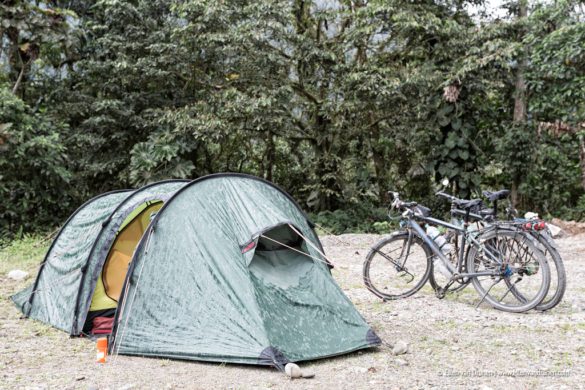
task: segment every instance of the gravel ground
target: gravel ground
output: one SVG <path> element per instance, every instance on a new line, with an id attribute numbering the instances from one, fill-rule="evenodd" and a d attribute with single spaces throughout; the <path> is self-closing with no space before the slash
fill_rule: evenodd
<path id="1" fill-rule="evenodd" d="M 95 344 L 85 339 L 70 338 L 65 333 L 34 321 L 22 319 L 7 297 L 30 283 L 32 278 L 17 283 L 0 274 L 0 388 L 112 389 L 207 388 L 349 388 L 460 388 L 464 389 L 529 388 L 570 389 L 584 387 L 585 369 L 585 234 L 559 239 L 558 243 L 566 265 L 568 285 L 564 300 L 556 309 L 545 313 L 508 314 L 486 307 L 474 308 L 478 298 L 472 286 L 458 294 L 438 301 L 428 286 L 414 296 L 405 300 L 383 303 L 364 288 L 361 278 L 362 263 L 370 246 L 382 236 L 353 235 L 325 236 L 322 240 L 328 255 L 335 262 L 334 277 L 362 314 L 386 343 L 382 347 L 339 357 L 301 364 L 301 368 L 314 371 L 316 375 L 313 379 L 290 380 L 276 370 L 269 368 L 119 356 L 102 365 L 95 363 Z M 408 353 L 394 357 L 392 345 L 408 343 Z"/>

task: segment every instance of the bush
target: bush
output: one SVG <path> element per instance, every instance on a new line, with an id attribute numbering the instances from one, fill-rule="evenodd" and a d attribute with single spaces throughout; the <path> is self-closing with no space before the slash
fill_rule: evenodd
<path id="1" fill-rule="evenodd" d="M 0 237 L 11 236 L 20 231 L 43 230 L 58 223 L 69 210 L 68 183 L 71 176 L 66 166 L 67 160 L 66 150 L 63 144 L 59 127 L 44 117 L 32 112 L 28 106 L 4 86 L 0 86 Z"/>
<path id="2" fill-rule="evenodd" d="M 380 234 L 390 232 L 393 228 L 393 224 L 388 219 L 386 208 L 381 208 L 369 203 L 362 203 L 350 209 L 345 210 L 325 211 L 315 214 L 310 214 L 310 218 L 318 227 L 322 227 L 325 234 L 363 233 L 376 233 Z"/>

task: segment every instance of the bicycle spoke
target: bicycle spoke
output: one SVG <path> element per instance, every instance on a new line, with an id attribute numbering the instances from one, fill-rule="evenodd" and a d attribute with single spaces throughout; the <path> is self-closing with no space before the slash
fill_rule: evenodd
<path id="1" fill-rule="evenodd" d="M 419 290 L 427 281 L 430 270 L 430 260 L 426 248 L 417 237 L 408 246 L 408 234 L 399 234 L 392 237 L 384 239 L 375 245 L 370 252 L 364 264 L 363 279 L 367 288 L 377 296 L 384 299 L 396 299 L 408 296 Z"/>

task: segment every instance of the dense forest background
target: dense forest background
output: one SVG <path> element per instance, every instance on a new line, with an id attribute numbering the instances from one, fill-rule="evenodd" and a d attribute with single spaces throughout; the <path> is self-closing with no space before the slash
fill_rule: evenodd
<path id="1" fill-rule="evenodd" d="M 315 218 L 338 231 L 369 228 L 384 215 L 380 212 L 387 189 L 401 190 L 405 197 L 436 207 L 440 206 L 433 194 L 442 178 L 450 179 L 450 191 L 464 197 L 477 195 L 481 189 L 512 188 L 512 200 L 517 208 L 570 219 L 585 219 L 585 9 L 582 1 L 509 1 L 495 15 L 478 0 L 312 0 L 145 0 L 57 1 L 4 0 L 0 1 L 0 236 L 56 227 L 83 201 L 107 190 L 134 187 L 165 178 L 195 178 L 206 174 L 227 171 L 251 173 L 271 180 L 290 192 Z"/>

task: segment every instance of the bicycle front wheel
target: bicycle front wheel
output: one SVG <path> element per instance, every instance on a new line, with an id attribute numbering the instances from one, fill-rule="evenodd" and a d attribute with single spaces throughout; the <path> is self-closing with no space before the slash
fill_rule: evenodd
<path id="1" fill-rule="evenodd" d="M 411 235 L 407 232 L 397 232 L 389 237 L 381 240 L 373 246 L 366 258 L 363 268 L 363 278 L 367 289 L 377 296 L 385 300 L 394 300 L 408 297 L 420 290 L 427 281 L 432 267 L 431 252 L 427 245 L 417 236 Z"/>
<path id="2" fill-rule="evenodd" d="M 471 247 L 467 255 L 467 269 L 469 273 L 483 273 L 488 275 L 471 276 L 472 282 L 481 299 L 486 301 L 495 308 L 503 311 L 519 313 L 535 308 L 546 296 L 550 285 L 550 270 L 546 258 L 531 239 L 524 234 L 518 232 L 494 229 L 486 232 L 477 238 L 481 245 Z"/>

